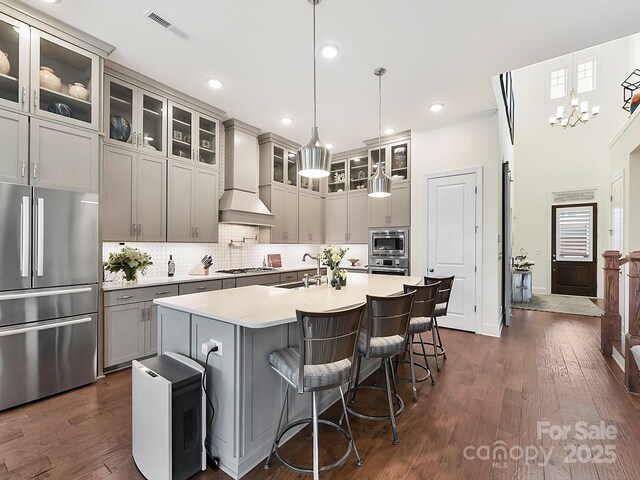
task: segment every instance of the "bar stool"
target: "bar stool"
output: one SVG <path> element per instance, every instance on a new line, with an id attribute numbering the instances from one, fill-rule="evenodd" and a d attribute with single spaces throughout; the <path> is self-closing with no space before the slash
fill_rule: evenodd
<path id="1" fill-rule="evenodd" d="M 403 353 L 408 337 L 407 333 L 413 300 L 414 292 L 404 294 L 388 297 L 367 296 L 368 316 L 359 335 L 356 377 L 355 386 L 349 386 L 347 397 L 349 401 L 347 409 L 350 413 L 360 418 L 370 420 L 379 420 L 390 419 L 395 444 L 398 444 L 397 426 L 394 418 L 401 414 L 404 408 L 404 404 L 397 392 L 394 370 L 391 363 L 391 357 Z M 355 399 L 355 393 L 360 389 L 386 390 L 389 411 L 389 415 L 368 415 L 358 411 L 351 405 Z M 362 358 L 380 358 L 385 374 L 385 388 L 374 385 L 358 385 Z M 394 412 L 392 397 L 395 397 L 398 407 Z"/>
<path id="2" fill-rule="evenodd" d="M 348 418 L 346 418 L 346 430 L 336 423 L 318 418 L 318 392 L 338 387 L 345 417 L 347 412 L 342 385 L 347 384 L 351 386 L 352 364 L 355 358 L 356 348 L 366 303 L 356 307 L 344 310 L 322 313 L 296 311 L 298 331 L 299 349 L 290 348 L 280 349 L 269 354 L 269 361 L 273 370 L 300 394 L 311 392 L 312 398 L 312 417 L 292 422 L 281 428 L 288 397 L 286 390 L 275 439 L 270 453 L 265 463 L 265 469 L 269 469 L 271 457 L 274 453 L 283 464 L 293 470 L 302 473 L 313 473 L 313 477 L 317 480 L 320 472 L 336 467 L 345 462 L 353 448 L 359 465 L 363 464 L 353 437 Z M 286 432 L 298 425 L 312 424 L 313 432 L 313 465 L 312 469 L 296 465 L 284 458 L 279 449 L 280 440 Z M 342 457 L 331 465 L 319 466 L 318 431 L 318 423 L 332 426 L 342 433 L 348 441 L 348 448 Z"/>
<path id="3" fill-rule="evenodd" d="M 446 350 L 440 336 L 439 327 L 436 319 L 447 315 L 451 291 L 455 276 L 445 277 L 429 277 L 425 276 L 424 281 L 425 285 L 440 282 L 440 284 L 433 316 L 433 323 L 432 332 L 433 342 L 426 342 L 427 345 L 433 346 L 434 354 L 428 356 L 434 356 L 437 371 L 440 371 L 438 360 L 438 356 L 442 356 L 446 361 Z"/>
<path id="4" fill-rule="evenodd" d="M 410 360 L 400 359 L 396 359 L 396 369 L 400 363 L 409 363 L 411 370 L 411 379 L 396 377 L 399 382 L 412 382 L 413 401 L 417 403 L 417 394 L 416 383 L 425 381 L 431 378 L 431 383 L 436 384 L 428 363 L 428 355 L 425 348 L 425 343 L 422 338 L 421 334 L 432 330 L 433 316 L 440 282 L 436 282 L 428 285 L 404 285 L 404 292 L 407 293 L 414 291 L 415 293 L 408 330 L 408 336 L 404 354 L 408 349 Z M 426 375 L 416 379 L 416 367 L 425 371 Z M 414 355 L 423 356 L 425 364 L 416 363 L 414 359 Z M 422 353 L 413 351 L 413 345 L 421 345 Z M 417 334 L 418 340 L 414 339 Z"/>

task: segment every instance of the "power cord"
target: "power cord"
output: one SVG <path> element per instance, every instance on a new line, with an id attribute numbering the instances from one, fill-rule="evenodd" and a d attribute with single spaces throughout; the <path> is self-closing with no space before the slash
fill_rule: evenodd
<path id="1" fill-rule="evenodd" d="M 209 466 L 214 470 L 218 470 L 220 465 L 220 458 L 213 455 L 211 451 L 208 448 L 208 441 L 210 433 L 212 429 L 213 420 L 215 415 L 215 408 L 207 390 L 206 383 L 209 359 L 211 353 L 218 351 L 218 346 L 215 346 L 208 351 L 205 362 L 205 369 L 202 380 L 202 387 L 211 410 L 211 415 L 205 437 L 205 445 Z"/>

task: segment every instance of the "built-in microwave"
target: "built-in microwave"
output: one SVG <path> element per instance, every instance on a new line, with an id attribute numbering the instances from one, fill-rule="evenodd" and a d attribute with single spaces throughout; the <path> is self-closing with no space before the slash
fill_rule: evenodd
<path id="1" fill-rule="evenodd" d="M 409 258 L 409 228 L 397 228 L 388 230 L 376 229 L 370 229 L 369 236 L 369 256 L 371 259 L 380 258 Z"/>

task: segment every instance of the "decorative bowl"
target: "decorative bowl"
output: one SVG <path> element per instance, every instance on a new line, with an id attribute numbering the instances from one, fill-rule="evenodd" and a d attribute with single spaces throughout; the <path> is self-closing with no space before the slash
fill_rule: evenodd
<path id="1" fill-rule="evenodd" d="M 10 63 L 8 59 L 8 54 L 0 50 L 0 74 L 8 74 L 10 70 Z"/>
<path id="2" fill-rule="evenodd" d="M 56 114 L 71 118 L 73 118 L 73 113 L 70 107 L 67 105 L 63 103 L 53 103 L 48 107 L 48 111 Z"/>
<path id="3" fill-rule="evenodd" d="M 110 138 L 118 140 L 118 141 L 127 142 L 130 136 L 131 132 L 131 127 L 129 122 L 127 119 L 117 115 L 110 115 Z"/>
<path id="4" fill-rule="evenodd" d="M 86 101 L 89 99 L 90 91 L 84 87 L 83 83 L 75 83 L 69 86 L 69 95 L 75 98 Z"/>
<path id="5" fill-rule="evenodd" d="M 404 180 L 405 178 L 405 176 L 403 175 L 392 175 L 392 180 Z"/>
<path id="6" fill-rule="evenodd" d="M 40 84 L 41 87 L 57 92 L 61 92 L 62 88 L 62 83 L 60 78 L 55 75 L 53 69 L 45 66 L 41 66 L 39 74 Z"/>
<path id="7" fill-rule="evenodd" d="M 361 259 L 353 258 L 348 258 L 350 259 L 346 259 L 351 263 L 351 266 L 356 266 L 356 265 L 360 260 Z"/>

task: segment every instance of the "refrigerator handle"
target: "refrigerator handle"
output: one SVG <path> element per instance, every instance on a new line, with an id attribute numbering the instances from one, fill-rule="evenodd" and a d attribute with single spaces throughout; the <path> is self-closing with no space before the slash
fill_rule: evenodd
<path id="1" fill-rule="evenodd" d="M 33 326 L 15 329 L 10 329 L 0 330 L 0 337 L 10 336 L 22 334 L 34 331 L 46 330 L 55 328 L 59 328 L 68 326 L 91 322 L 93 318 L 87 317 L 83 318 L 52 323 L 44 324 Z"/>
<path id="2" fill-rule="evenodd" d="M 36 275 L 40 277 L 44 274 L 43 270 L 44 264 L 44 198 L 37 198 L 36 214 L 37 218 L 36 237 Z"/>
<path id="3" fill-rule="evenodd" d="M 21 227 L 20 250 L 20 267 L 21 277 L 29 277 L 30 275 L 29 269 L 30 237 L 30 213 L 31 208 L 30 201 L 30 197 L 23 195 L 21 205 Z"/>

